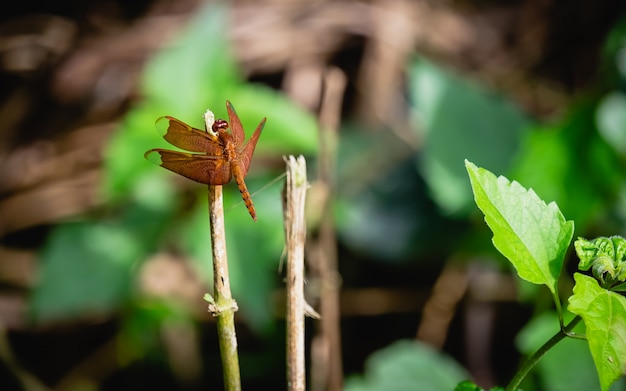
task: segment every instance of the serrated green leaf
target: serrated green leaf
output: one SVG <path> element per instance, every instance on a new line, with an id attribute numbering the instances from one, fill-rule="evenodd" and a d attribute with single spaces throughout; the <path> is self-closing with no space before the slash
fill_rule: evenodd
<path id="1" fill-rule="evenodd" d="M 616 381 L 621 375 L 626 374 L 626 298 L 620 295 L 600 287 L 595 279 L 579 273 L 574 273 L 575 285 L 573 290 L 574 294 L 569 299 L 568 310 L 582 317 L 586 327 L 586 333 L 589 346 L 600 380 L 602 391 L 608 390 L 612 383 Z"/>
<path id="2" fill-rule="evenodd" d="M 476 167 L 472 162 L 465 161 L 476 203 L 485 216 L 485 220 L 492 231 L 494 245 L 515 267 L 520 277 L 532 283 L 548 285 L 554 296 L 565 253 L 573 236 L 574 223 L 565 219 L 555 203 L 545 204 L 531 189 L 527 190 L 515 181 L 511 182 L 503 176 L 497 177 L 486 169 Z"/>

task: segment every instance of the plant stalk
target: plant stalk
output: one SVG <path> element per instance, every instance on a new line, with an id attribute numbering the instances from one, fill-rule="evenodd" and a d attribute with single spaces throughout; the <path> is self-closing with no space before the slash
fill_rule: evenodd
<path id="1" fill-rule="evenodd" d="M 338 130 L 341 118 L 342 99 L 346 84 L 346 77 L 340 69 L 332 67 L 325 70 L 323 74 L 323 94 L 319 114 L 320 136 L 320 148 L 318 162 L 318 178 L 313 185 L 320 196 L 316 198 L 317 204 L 310 209 L 318 213 L 317 234 L 308 244 L 311 262 L 311 277 L 317 278 L 320 288 L 319 308 L 321 317 L 318 329 L 312 342 L 311 370 L 312 374 L 311 390 L 318 391 L 322 390 L 333 391 L 343 390 L 343 372 L 340 325 L 341 318 L 340 303 L 340 294 L 341 278 L 338 268 L 337 244 L 333 211 L 337 165 Z"/>
<path id="2" fill-rule="evenodd" d="M 582 318 L 579 316 L 575 316 L 566 326 L 561 329 L 543 345 L 531 356 L 526 361 L 506 387 L 506 391 L 516 391 L 523 380 L 530 371 L 544 354 L 548 352 L 554 345 L 564 338 L 567 337 L 569 332 L 579 323 Z"/>
<path id="3" fill-rule="evenodd" d="M 224 215 L 222 191 L 222 186 L 208 185 L 209 201 L 209 210 L 214 280 L 214 288 L 213 303 L 208 307 L 216 318 L 217 330 L 219 342 L 221 359 L 223 367 L 224 389 L 230 391 L 241 391 L 240 371 L 238 358 L 236 332 L 234 321 L 234 314 L 237 309 L 237 305 L 231 294 L 229 279 L 226 246 L 226 240 L 224 224 Z"/>
<path id="4" fill-rule="evenodd" d="M 304 391 L 306 387 L 305 358 L 305 321 L 304 274 L 304 252 L 306 236 L 305 211 L 305 203 L 307 187 L 306 162 L 303 156 L 295 157 L 289 156 L 286 160 L 286 181 L 283 196 L 283 203 L 285 232 L 287 255 L 287 307 L 286 312 L 287 334 L 287 389 L 291 391 Z"/>

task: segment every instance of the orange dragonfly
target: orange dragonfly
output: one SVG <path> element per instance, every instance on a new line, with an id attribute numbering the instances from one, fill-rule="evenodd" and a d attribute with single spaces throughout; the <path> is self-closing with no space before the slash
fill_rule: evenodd
<path id="1" fill-rule="evenodd" d="M 177 119 L 169 116 L 160 117 L 156 122 L 156 126 L 166 141 L 173 145 L 190 152 L 175 151 L 157 148 L 147 151 L 144 156 L 148 160 L 175 173 L 197 182 L 210 185 L 223 185 L 229 183 L 234 176 L 243 200 L 253 220 L 257 220 L 253 202 L 244 180 L 247 174 L 256 145 L 265 124 L 266 118 L 261 121 L 250 139 L 245 144 L 245 134 L 242 124 L 231 103 L 227 101 L 226 106 L 231 127 L 231 133 L 227 131 L 229 123 L 221 119 L 215 120 L 212 126 L 212 132 L 196 129 Z"/>

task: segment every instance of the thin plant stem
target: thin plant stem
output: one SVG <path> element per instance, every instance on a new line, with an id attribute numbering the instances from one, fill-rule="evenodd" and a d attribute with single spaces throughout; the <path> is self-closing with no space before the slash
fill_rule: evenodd
<path id="1" fill-rule="evenodd" d="M 232 297 L 229 279 L 226 245 L 226 237 L 224 223 L 224 212 L 222 186 L 208 185 L 209 224 L 210 228 L 213 265 L 214 288 L 213 297 L 206 295 L 205 299 L 209 300 L 209 310 L 216 319 L 217 330 L 220 349 L 220 353 L 223 369 L 224 389 L 228 391 L 241 391 L 240 371 L 238 358 L 236 332 L 234 321 L 234 315 L 238 308 L 236 302 Z M 204 115 L 206 131 L 212 132 L 212 126 L 215 122 L 213 112 L 207 110 Z"/>
<path id="2" fill-rule="evenodd" d="M 306 172 L 306 162 L 303 156 L 295 157 L 289 156 L 286 160 L 286 181 L 283 196 L 283 203 L 287 258 L 287 307 L 286 312 L 287 334 L 287 389 L 291 391 L 304 391 L 306 386 L 305 361 L 305 321 L 304 274 L 304 250 L 306 237 L 305 208 L 306 191 L 308 186 Z"/>
<path id="3" fill-rule="evenodd" d="M 340 125 L 342 100 L 346 84 L 346 77 L 340 69 L 332 67 L 325 70 L 323 77 L 324 87 L 319 116 L 320 130 L 320 149 L 318 163 L 318 178 L 315 184 L 318 189 L 322 189 L 323 197 L 319 197 L 316 208 L 319 214 L 318 236 L 310 244 L 312 271 L 316 272 L 321 286 L 319 307 L 321 318 L 318 331 L 312 342 L 312 390 L 339 391 L 343 389 L 343 373 L 340 326 L 341 317 L 340 308 L 340 291 L 341 279 L 338 269 L 338 259 L 335 226 L 332 207 L 335 194 L 336 155 L 338 140 L 337 132 Z"/>
<path id="4" fill-rule="evenodd" d="M 222 186 L 216 186 L 208 185 L 209 201 L 209 210 L 214 280 L 214 297 L 209 309 L 216 318 L 217 330 L 219 342 L 221 359 L 223 367 L 224 389 L 230 391 L 237 391 L 241 390 L 240 372 L 237 349 L 237 343 L 234 319 L 234 314 L 237 309 L 237 304 L 232 298 L 229 280 L 224 223 L 224 215 L 222 191 Z"/>
<path id="5" fill-rule="evenodd" d="M 530 357 L 526 361 L 513 378 L 506 388 L 506 391 L 516 391 L 523 380 L 530 371 L 544 354 L 550 350 L 553 346 L 564 338 L 567 337 L 569 332 L 579 323 L 582 318 L 579 316 L 575 316 L 566 326 L 562 328 Z"/>

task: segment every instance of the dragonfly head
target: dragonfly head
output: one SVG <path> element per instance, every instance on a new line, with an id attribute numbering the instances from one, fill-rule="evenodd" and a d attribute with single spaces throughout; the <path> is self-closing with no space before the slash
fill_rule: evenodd
<path id="1" fill-rule="evenodd" d="M 229 126 L 228 122 L 222 119 L 218 119 L 213 123 L 212 127 L 212 131 L 216 134 L 218 134 L 226 132 Z"/>

